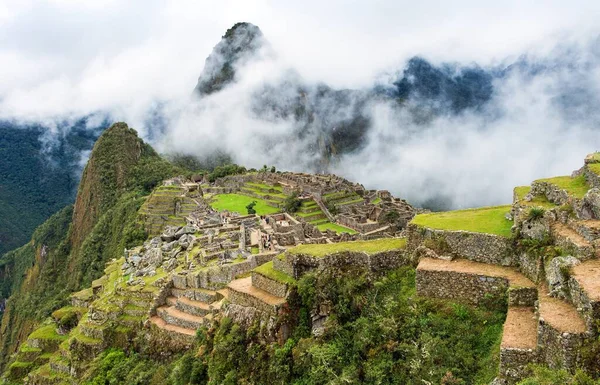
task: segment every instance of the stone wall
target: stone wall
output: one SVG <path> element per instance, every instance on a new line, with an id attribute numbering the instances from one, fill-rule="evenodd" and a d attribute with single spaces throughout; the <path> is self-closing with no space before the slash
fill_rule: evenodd
<path id="1" fill-rule="evenodd" d="M 590 170 L 586 164 L 583 168 L 583 173 L 588 183 L 593 187 L 600 188 L 600 176 L 594 172 Z"/>
<path id="2" fill-rule="evenodd" d="M 363 252 L 340 252 L 321 257 L 317 257 L 305 254 L 297 254 L 285 253 L 282 257 L 274 258 L 274 268 L 283 272 L 297 279 L 309 271 L 316 270 L 337 269 L 341 270 L 351 267 L 363 268 L 374 273 L 384 272 L 405 265 L 415 265 L 415 261 L 403 250 L 394 250 L 369 255 Z"/>
<path id="3" fill-rule="evenodd" d="M 337 223 L 355 230 L 361 233 L 365 233 L 370 232 L 379 228 L 383 226 L 376 222 L 372 222 L 368 223 L 366 222 L 362 222 L 357 218 L 356 218 L 349 215 L 341 214 L 336 217 Z"/>
<path id="4" fill-rule="evenodd" d="M 555 329 L 540 317 L 538 327 L 538 346 L 540 361 L 545 362 L 550 368 L 557 369 L 565 369 L 572 372 L 580 363 L 581 359 L 580 350 L 584 341 L 583 335 L 579 334 L 563 333 Z"/>
<path id="5" fill-rule="evenodd" d="M 527 365 L 531 363 L 536 363 L 538 359 L 538 355 L 537 350 L 531 349 L 505 348 L 501 348 L 500 353 L 500 357 L 499 376 L 507 381 L 508 384 L 514 384 L 526 377 L 528 373 L 527 369 Z"/>
<path id="6" fill-rule="evenodd" d="M 568 203 L 570 199 L 569 195 L 566 191 L 561 189 L 555 185 L 547 182 L 534 181 L 531 186 L 530 195 L 533 196 L 539 196 L 537 195 L 545 196 L 551 202 L 558 205 L 562 205 Z"/>
<path id="7" fill-rule="evenodd" d="M 520 270 L 525 276 L 531 280 L 536 283 L 540 282 L 541 280 L 545 278 L 544 271 L 544 264 L 542 256 L 536 256 L 526 252 L 521 252 L 516 255 L 518 265 Z"/>
<path id="8" fill-rule="evenodd" d="M 416 282 L 417 294 L 421 296 L 456 300 L 474 305 L 480 304 L 490 295 L 499 297 L 503 295 L 507 292 L 509 284 L 507 278 L 495 277 L 487 277 L 474 274 L 451 271 L 437 271 L 417 269 Z"/>
<path id="9" fill-rule="evenodd" d="M 570 276 L 568 283 L 570 297 L 573 304 L 577 309 L 579 309 L 586 323 L 587 329 L 594 335 L 598 335 L 599 332 L 598 327 L 598 320 L 600 320 L 600 302 L 596 301 L 592 301 L 582 288 L 577 280 Z"/>
<path id="10" fill-rule="evenodd" d="M 491 234 L 478 233 L 465 231 L 458 231 L 438 230 L 421 227 L 414 224 L 408 224 L 408 243 L 407 247 L 409 251 L 413 251 L 424 242 L 429 239 L 442 243 L 447 250 L 452 256 L 465 258 L 473 261 L 506 266 L 515 266 L 518 264 L 514 254 L 513 244 L 511 239 Z"/>
<path id="11" fill-rule="evenodd" d="M 257 272 L 253 270 L 252 275 L 252 285 L 269 293 L 275 296 L 285 298 L 290 290 L 288 284 L 276 281 Z"/>

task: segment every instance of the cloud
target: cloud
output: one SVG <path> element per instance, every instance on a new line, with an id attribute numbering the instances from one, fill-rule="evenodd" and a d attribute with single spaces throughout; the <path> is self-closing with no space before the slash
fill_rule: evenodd
<path id="1" fill-rule="evenodd" d="M 221 148 L 231 153 L 236 161 L 252 167 L 275 163 L 279 169 L 310 170 L 318 169 L 323 130 L 332 129 L 331 123 L 350 119 L 357 104 L 372 122 L 362 148 L 347 155 L 331 166 L 336 172 L 374 188 L 385 188 L 418 204 L 442 199 L 452 208 L 509 202 L 512 186 L 543 176 L 566 173 L 579 166 L 582 157 L 599 141 L 597 126 L 598 65 L 595 22 L 600 15 L 599 1 L 548 1 L 543 6 L 515 0 L 494 4 L 471 0 L 461 0 L 444 7 L 437 1 L 340 1 L 223 1 L 219 2 L 175 1 L 120 1 L 84 2 L 68 0 L 38 1 L 26 0 L 0 4 L 0 118 L 42 123 L 55 128 L 58 122 L 94 114 L 128 122 L 163 151 L 182 151 L 199 155 Z M 494 96 L 484 110 L 456 115 L 442 114 L 425 125 L 415 124 L 406 110 L 382 100 L 362 106 L 361 95 L 378 80 L 390 82 L 413 55 L 421 55 L 437 65 L 443 62 L 477 63 L 487 69 L 498 69 L 526 54 L 531 63 L 550 61 L 563 69 L 530 77 L 518 71 L 496 79 Z M 207 57 L 227 28 L 239 21 L 250 21 L 260 27 L 275 53 L 240 69 L 238 83 L 200 101 L 189 99 Z M 265 83 L 276 86 L 284 82 L 305 85 L 321 120 L 300 134 L 296 120 L 256 112 L 253 106 Z M 342 105 L 333 98 L 316 98 L 321 82 L 337 89 L 351 88 L 359 91 Z M 281 87 L 267 95 L 280 104 L 292 103 L 297 94 L 292 87 Z M 164 132 L 157 133 L 148 114 L 159 114 Z M 574 66 L 563 65 L 567 56 Z"/>

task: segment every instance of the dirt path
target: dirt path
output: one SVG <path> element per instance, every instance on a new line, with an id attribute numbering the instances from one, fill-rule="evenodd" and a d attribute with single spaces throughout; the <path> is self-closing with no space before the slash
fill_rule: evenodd
<path id="1" fill-rule="evenodd" d="M 566 302 L 556 298 L 548 296 L 548 290 L 544 287 L 540 287 L 538 296 L 539 300 L 539 316 L 553 327 L 561 332 L 578 333 L 584 333 L 587 329 L 584 321 L 574 306 Z"/>
<path id="2" fill-rule="evenodd" d="M 270 305 L 280 305 L 286 302 L 285 298 L 273 296 L 273 295 L 263 290 L 257 288 L 252 285 L 251 277 L 247 277 L 230 282 L 228 286 L 230 289 L 238 292 L 245 293 L 259 299 L 263 302 Z"/>
<path id="3" fill-rule="evenodd" d="M 571 276 L 577 281 L 588 296 L 593 301 L 600 301 L 600 260 L 590 260 L 577 265 L 573 268 Z"/>
<path id="4" fill-rule="evenodd" d="M 569 227 L 563 224 L 557 222 L 557 223 L 552 226 L 552 233 L 556 236 L 561 236 L 570 240 L 574 244 L 579 247 L 591 247 L 591 245 L 585 238 L 575 231 Z"/>
<path id="5" fill-rule="evenodd" d="M 506 320 L 503 329 L 503 335 L 501 345 L 502 348 L 535 349 L 537 344 L 537 320 L 534 309 L 533 307 L 509 307 L 508 310 Z"/>
<path id="6" fill-rule="evenodd" d="M 422 258 L 417 269 L 439 271 L 453 271 L 492 277 L 499 277 L 507 279 L 511 286 L 530 287 L 535 287 L 534 283 L 515 269 L 507 267 L 476 262 L 464 259 L 452 260 L 453 261 L 429 258 Z"/>

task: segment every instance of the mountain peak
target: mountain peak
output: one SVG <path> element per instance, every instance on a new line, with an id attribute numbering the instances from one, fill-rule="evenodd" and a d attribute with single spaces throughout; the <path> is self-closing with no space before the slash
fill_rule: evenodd
<path id="1" fill-rule="evenodd" d="M 264 38 L 262 33 L 257 26 L 246 22 L 239 22 L 226 31 L 220 42 L 216 45 L 211 53 L 206 60 L 204 68 L 198 80 L 195 92 L 200 95 L 206 95 L 217 92 L 235 80 L 235 67 L 253 56 L 264 44 Z"/>

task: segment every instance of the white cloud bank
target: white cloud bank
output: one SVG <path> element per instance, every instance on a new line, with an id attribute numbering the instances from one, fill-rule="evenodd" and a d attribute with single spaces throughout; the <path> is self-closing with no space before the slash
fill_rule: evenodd
<path id="1" fill-rule="evenodd" d="M 154 141 L 161 149 L 200 153 L 219 147 L 234 153 L 236 161 L 252 166 L 275 164 L 280 168 L 300 170 L 312 162 L 303 154 L 312 137 L 290 142 L 291 122 L 258 120 L 249 111 L 251 91 L 264 81 L 275 81 L 291 67 L 308 83 L 325 82 L 334 87 L 367 88 L 382 71 L 399 69 L 413 55 L 421 55 L 434 62 L 453 61 L 491 66 L 525 53 L 558 59 L 557 42 L 576 48 L 574 54 L 587 55 L 594 51 L 585 46 L 598 32 L 593 25 L 600 15 L 600 1 L 546 1 L 543 6 L 517 0 L 495 3 L 462 0 L 445 6 L 436 1 L 271 1 L 124 1 L 26 0 L 0 3 L 0 118 L 47 122 L 107 110 L 115 120 L 125 120 L 145 135 L 148 109 L 158 101 L 166 103 L 167 133 Z M 577 71 L 552 73 L 528 83 L 516 76 L 498 84 L 490 109 L 482 113 L 435 119 L 426 129 L 415 126 L 402 114 L 383 102 L 370 107 L 374 123 L 364 150 L 344 158 L 335 171 L 372 188 L 386 188 L 418 204 L 438 195 L 447 196 L 454 208 L 510 201 L 511 187 L 539 177 L 567 173 L 579 165 L 584 154 L 597 149 L 600 136 L 596 120 L 583 117 L 574 120 L 557 110 L 554 100 L 573 77 L 577 86 L 583 84 L 591 95 L 600 90 L 595 59 L 580 58 L 583 63 Z M 259 26 L 278 57 L 245 68 L 237 84 L 197 104 L 189 105 L 189 97 L 206 58 L 227 28 L 239 21 L 249 21 Z"/>

